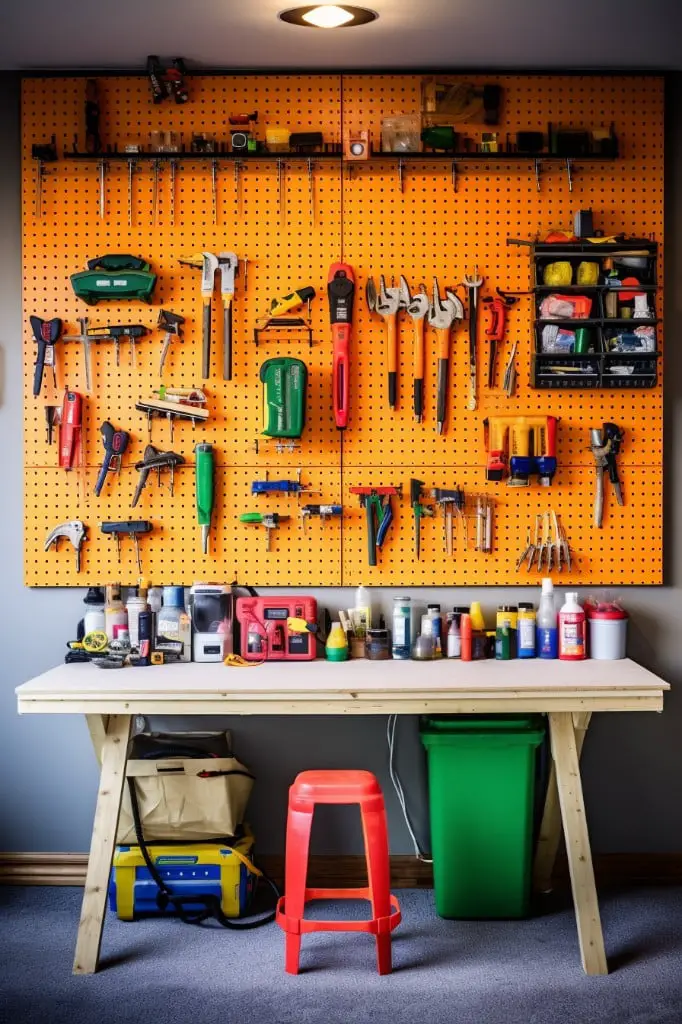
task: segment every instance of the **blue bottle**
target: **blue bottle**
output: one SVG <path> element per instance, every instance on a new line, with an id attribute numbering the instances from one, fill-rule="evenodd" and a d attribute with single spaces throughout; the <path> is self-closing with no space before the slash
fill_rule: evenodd
<path id="1" fill-rule="evenodd" d="M 542 591 L 537 616 L 537 636 L 536 645 L 537 657 L 544 659 L 556 659 L 558 655 L 558 621 L 552 581 L 545 577 L 542 581 Z"/>

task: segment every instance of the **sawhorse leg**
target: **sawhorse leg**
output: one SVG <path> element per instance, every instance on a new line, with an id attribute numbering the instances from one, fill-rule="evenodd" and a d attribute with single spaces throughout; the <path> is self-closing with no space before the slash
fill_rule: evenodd
<path id="1" fill-rule="evenodd" d="M 97 716 L 87 716 L 96 751 L 101 741 L 101 772 L 92 835 L 73 970 L 74 974 L 92 974 L 97 969 L 106 905 L 107 892 L 114 850 L 126 770 L 127 750 L 131 726 L 131 715 L 111 715 L 107 721 L 101 720 L 102 734 L 91 719 Z"/>
<path id="2" fill-rule="evenodd" d="M 578 749 L 571 712 L 551 712 L 549 716 L 550 732 L 558 795 L 568 860 L 582 965 L 588 975 L 608 974 L 595 882 L 580 773 Z"/>
<path id="3" fill-rule="evenodd" d="M 555 766 L 552 759 L 550 770 L 542 820 L 535 855 L 533 874 L 533 886 L 536 892 L 549 893 L 553 887 L 553 876 L 561 835 L 561 814 L 558 797 Z M 591 719 L 591 712 L 577 712 L 572 715 L 575 732 L 577 752 L 580 759 L 586 733 Z"/>

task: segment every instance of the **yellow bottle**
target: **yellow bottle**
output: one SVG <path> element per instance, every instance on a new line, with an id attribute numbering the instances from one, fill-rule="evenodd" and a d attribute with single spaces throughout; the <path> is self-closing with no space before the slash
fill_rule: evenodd
<path id="1" fill-rule="evenodd" d="M 327 638 L 325 649 L 327 660 L 332 661 L 339 662 L 347 660 L 348 656 L 348 647 L 346 634 L 342 627 L 340 622 L 334 622 L 331 627 L 330 631 Z"/>
<path id="2" fill-rule="evenodd" d="M 471 603 L 470 610 L 471 625 L 473 631 L 486 631 L 485 622 L 482 611 L 480 602 L 476 601 Z"/>

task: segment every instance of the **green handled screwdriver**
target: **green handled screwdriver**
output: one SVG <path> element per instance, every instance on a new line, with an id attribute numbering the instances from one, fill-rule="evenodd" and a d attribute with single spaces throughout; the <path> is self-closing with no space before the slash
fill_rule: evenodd
<path id="1" fill-rule="evenodd" d="M 201 527 L 202 549 L 204 554 L 208 554 L 208 540 L 213 509 L 214 495 L 214 457 L 212 444 L 207 443 L 196 444 L 195 453 L 195 476 L 197 523 Z"/>

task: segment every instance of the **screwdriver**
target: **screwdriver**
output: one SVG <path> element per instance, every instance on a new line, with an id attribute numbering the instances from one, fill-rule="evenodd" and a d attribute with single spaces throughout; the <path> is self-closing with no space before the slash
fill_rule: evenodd
<path id="1" fill-rule="evenodd" d="M 208 554 L 208 541 L 214 502 L 214 457 L 212 444 L 200 443 L 195 447 L 195 478 L 197 522 L 201 528 L 202 550 L 204 554 Z"/>

